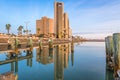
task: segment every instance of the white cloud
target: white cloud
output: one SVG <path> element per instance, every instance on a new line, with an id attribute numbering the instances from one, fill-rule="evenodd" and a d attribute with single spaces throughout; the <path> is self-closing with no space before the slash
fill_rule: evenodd
<path id="1" fill-rule="evenodd" d="M 109 4 L 105 4 L 107 5 L 92 8 L 80 9 L 82 8 L 78 9 L 75 9 L 71 12 L 69 12 L 71 25 L 73 28 L 72 27 L 73 31 L 74 32 L 79 32 L 77 31 L 86 32 L 95 32 L 93 31 L 98 32 L 96 31 L 101 32 L 116 32 L 116 29 L 117 31 L 119 26 L 120 28 L 120 1 L 116 1 L 114 2 Z"/>
<path id="2" fill-rule="evenodd" d="M 96 34 L 93 33 L 91 34 L 80 34 L 81 37 L 88 39 L 106 39 L 104 38 L 111 35 L 112 37 L 112 33 L 94 33 Z"/>

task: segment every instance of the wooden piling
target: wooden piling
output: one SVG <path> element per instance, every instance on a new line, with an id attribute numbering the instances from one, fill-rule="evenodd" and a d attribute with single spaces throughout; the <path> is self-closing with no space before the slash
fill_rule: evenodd
<path id="1" fill-rule="evenodd" d="M 28 47 L 33 47 L 33 41 L 31 37 L 29 39 L 28 37 L 27 46 Z"/>
<path id="2" fill-rule="evenodd" d="M 113 57 L 113 50 L 114 52 L 113 43 L 113 37 L 112 36 L 108 36 L 106 40 L 106 42 L 107 52 L 109 57 Z"/>
<path id="3" fill-rule="evenodd" d="M 53 40 L 51 39 L 48 40 L 49 48 L 50 49 L 54 48 L 53 47 Z"/>
<path id="4" fill-rule="evenodd" d="M 114 33 L 113 36 L 114 49 L 114 58 L 115 66 L 118 66 L 119 70 L 120 68 L 120 33 Z"/>
<path id="5" fill-rule="evenodd" d="M 108 67 L 107 68 L 107 69 L 112 70 L 113 70 L 114 66 L 113 53 L 114 50 L 113 45 L 113 37 L 111 36 L 109 36 L 105 38 L 106 52 L 106 62 Z"/>
<path id="6" fill-rule="evenodd" d="M 38 43 L 39 41 L 39 48 L 41 51 L 42 47 L 42 39 L 39 39 Z"/>

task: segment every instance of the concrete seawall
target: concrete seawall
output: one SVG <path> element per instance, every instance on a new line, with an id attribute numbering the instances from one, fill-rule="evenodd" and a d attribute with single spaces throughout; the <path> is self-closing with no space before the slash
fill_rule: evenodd
<path id="1" fill-rule="evenodd" d="M 47 39 L 49 38 L 45 39 L 31 38 L 31 39 L 31 43 L 29 42 L 30 39 L 28 38 L 17 38 L 17 39 L 19 42 L 17 46 L 17 49 L 21 49 L 28 48 L 31 46 L 29 45 L 32 44 L 32 47 L 36 47 L 39 46 L 39 41 L 42 41 L 42 45 L 49 45 L 49 39 Z M 11 38 L 11 42 L 12 41 L 11 43 L 8 38 L 5 38 L 1 39 L 0 37 L 0 51 L 13 50 L 15 49 L 11 47 L 14 46 L 15 46 L 15 41 L 16 43 L 15 38 Z M 72 42 L 68 39 L 53 39 L 52 42 L 53 45 L 58 44 L 68 43 Z M 3 42 L 3 40 L 4 40 L 4 41 Z"/>

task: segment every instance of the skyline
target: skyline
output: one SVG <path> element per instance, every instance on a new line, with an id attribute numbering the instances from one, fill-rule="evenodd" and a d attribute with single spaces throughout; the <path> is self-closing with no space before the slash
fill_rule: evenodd
<path id="1" fill-rule="evenodd" d="M 98 1 L 94 0 L 88 1 L 90 0 L 78 0 L 74 1 L 70 0 L 69 1 L 61 0 L 57 0 L 64 2 L 65 13 L 66 12 L 69 14 L 70 26 L 72 29 L 73 33 L 78 33 L 76 32 L 83 33 L 107 33 L 120 32 L 120 11 L 120 1 L 118 0 L 100 0 Z M 36 32 L 36 20 L 42 18 L 40 17 L 46 16 L 52 18 L 54 18 L 54 0 L 23 0 L 25 1 L 17 0 L 0 0 L 0 9 L 1 7 L 0 16 L 1 20 L 0 24 L 0 28 L 4 27 L 2 28 L 4 29 L 0 29 L 1 34 L 2 33 L 6 33 L 7 32 L 5 29 L 5 24 L 9 23 L 11 24 L 11 28 L 10 32 L 17 34 L 17 29 L 19 25 L 23 25 L 25 29 L 25 23 L 26 21 L 30 21 L 29 26 L 28 24 L 30 31 L 31 29 L 33 34 L 34 33 Z"/>

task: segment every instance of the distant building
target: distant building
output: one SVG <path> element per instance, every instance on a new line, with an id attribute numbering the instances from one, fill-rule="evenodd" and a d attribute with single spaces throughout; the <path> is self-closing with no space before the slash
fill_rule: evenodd
<path id="1" fill-rule="evenodd" d="M 64 19 L 63 14 L 64 10 L 63 12 L 64 8 L 64 4 L 61 2 L 55 2 L 54 7 L 54 22 L 55 32 L 56 38 L 63 38 L 64 33 L 63 35 L 64 24 L 63 21 Z"/>
<path id="2" fill-rule="evenodd" d="M 43 17 L 39 20 L 36 20 L 36 34 L 40 36 L 40 35 L 49 36 L 52 34 L 54 34 L 54 28 L 53 23 L 53 19 L 45 17 Z"/>
<path id="3" fill-rule="evenodd" d="M 72 36 L 72 30 L 69 26 L 69 33 L 68 31 L 69 37 L 70 39 Z"/>
<path id="4" fill-rule="evenodd" d="M 64 27 L 63 31 L 64 35 L 64 38 L 69 38 L 69 23 L 68 14 L 66 13 L 64 13 Z"/>
<path id="5" fill-rule="evenodd" d="M 65 38 L 70 38 L 72 30 L 71 32 L 71 29 L 69 27 L 69 21 L 68 14 L 66 13 L 64 13 L 64 3 L 62 2 L 55 2 L 54 7 L 54 25 L 56 38 L 60 38 L 58 39 Z"/>

